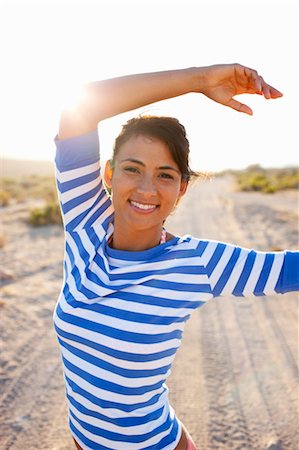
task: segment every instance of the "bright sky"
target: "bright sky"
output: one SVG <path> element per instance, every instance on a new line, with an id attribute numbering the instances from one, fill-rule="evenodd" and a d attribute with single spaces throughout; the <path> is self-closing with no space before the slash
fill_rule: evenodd
<path id="1" fill-rule="evenodd" d="M 268 102 L 259 96 L 243 96 L 243 101 L 254 109 L 253 117 L 238 113 L 215 103 L 197 94 L 191 94 L 141 109 L 143 113 L 175 115 L 185 126 L 191 143 L 191 161 L 194 169 L 216 171 L 228 168 L 243 168 L 251 164 L 258 163 L 266 167 L 278 167 L 298 164 L 298 11 L 297 0 L 205 0 L 89 0 L 29 1 L 1 0 L 1 155 L 8 158 L 53 160 L 54 154 L 53 138 L 56 133 L 61 105 L 71 88 L 79 83 L 133 73 L 208 65 L 219 63 L 238 62 L 258 70 L 265 80 L 283 92 L 285 97 Z M 123 122 L 141 111 L 135 111 L 103 122 L 100 129 L 103 158 L 108 159 L 114 138 Z"/>

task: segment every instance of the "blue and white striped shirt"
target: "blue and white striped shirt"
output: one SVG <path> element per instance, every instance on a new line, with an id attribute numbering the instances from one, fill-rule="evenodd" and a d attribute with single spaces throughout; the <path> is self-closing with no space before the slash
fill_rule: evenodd
<path id="1" fill-rule="evenodd" d="M 166 384 L 176 352 L 180 345 L 185 324 L 193 310 L 204 304 L 213 297 L 231 294 L 241 296 L 280 293 L 299 289 L 298 274 L 295 268 L 298 254 L 294 252 L 263 253 L 219 242 L 196 239 L 190 236 L 176 237 L 162 245 L 140 252 L 131 252 L 112 249 L 106 244 L 113 231 L 113 208 L 100 178 L 98 136 L 96 131 L 86 135 L 57 142 L 57 183 L 63 216 L 66 240 L 63 285 L 54 314 L 54 323 L 61 351 L 69 412 L 70 430 L 83 449 L 106 450 L 174 449 L 179 441 L 181 432 L 180 424 L 168 401 L 168 390 Z"/>

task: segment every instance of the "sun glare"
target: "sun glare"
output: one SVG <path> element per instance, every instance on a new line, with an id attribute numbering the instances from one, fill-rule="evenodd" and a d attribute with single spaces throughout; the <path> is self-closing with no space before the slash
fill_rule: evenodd
<path id="1" fill-rule="evenodd" d="M 254 117 L 246 117 L 213 102 L 201 95 L 192 94 L 141 108 L 140 113 L 168 115 L 176 117 L 185 125 L 190 139 L 194 167 L 206 170 L 217 170 L 238 164 L 242 167 L 257 162 L 269 166 L 296 163 L 297 124 L 296 89 L 298 74 L 296 68 L 296 13 L 290 0 L 271 3 L 271 20 L 265 21 L 269 11 L 265 3 L 259 1 L 259 14 L 249 7 L 245 18 L 234 5 L 234 0 L 217 4 L 217 21 L 214 16 L 215 2 L 207 2 L 200 10 L 200 27 L 198 27 L 197 2 L 192 0 L 183 8 L 178 0 L 171 0 L 174 6 L 172 21 L 165 21 L 169 14 L 169 1 L 159 2 L 159 15 L 154 8 L 147 8 L 147 21 L 135 19 L 144 12 L 138 2 L 129 0 L 125 2 L 88 0 L 30 1 L 13 0 L 5 3 L 5 18 L 1 29 L 6 45 L 1 53 L 3 86 L 1 98 L 2 117 L 1 138 L 1 152 L 9 158 L 38 158 L 51 159 L 53 152 L 51 137 L 56 134 L 62 110 L 75 110 L 84 98 L 84 85 L 89 82 L 133 73 L 148 72 L 237 61 L 255 68 L 273 85 L 284 92 L 284 98 L 268 102 L 261 98 L 250 98 L 247 103 L 254 110 Z M 110 155 L 110 150 L 121 125 L 137 112 L 133 111 L 102 122 L 101 136 L 102 150 Z M 255 26 L 255 34 L 243 34 L 248 23 Z M 274 51 L 266 58 L 260 47 L 262 41 L 264 47 Z M 228 31 L 224 19 L 226 15 L 235 26 Z M 208 35 L 208 45 L 198 48 L 197 42 L 205 41 Z M 168 32 L 173 44 L 170 49 L 165 36 Z M 183 33 L 172 32 L 179 26 Z M 16 131 L 16 111 L 19 118 Z M 241 40 L 236 39 L 236 35 L 243 35 Z M 178 54 L 177 48 L 185 49 Z M 130 7 L 135 14 L 129 14 Z M 283 30 L 277 35 L 277 28 Z M 226 146 L 226 151 L 218 151 Z M 143 45 L 138 48 L 139 40 Z"/>
<path id="2" fill-rule="evenodd" d="M 60 88 L 58 92 L 58 101 L 60 110 L 75 110 L 84 98 L 84 87 L 82 82 L 72 82 L 70 83 L 68 79 L 67 82 L 63 83 Z"/>

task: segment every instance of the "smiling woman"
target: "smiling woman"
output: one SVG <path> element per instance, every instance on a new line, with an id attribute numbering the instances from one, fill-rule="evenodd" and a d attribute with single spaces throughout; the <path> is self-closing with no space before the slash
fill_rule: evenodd
<path id="1" fill-rule="evenodd" d="M 77 448 L 87 450 L 196 450 L 195 444 L 169 403 L 166 383 L 176 352 L 180 345 L 185 324 L 193 310 L 215 297 L 232 294 L 237 296 L 282 293 L 299 289 L 298 253 L 290 251 L 263 253 L 220 242 L 205 240 L 189 236 L 174 236 L 164 230 L 165 221 L 187 189 L 190 178 L 195 175 L 188 165 L 189 146 L 184 127 L 175 119 L 160 117 L 141 117 L 127 123 L 116 141 L 113 158 L 106 165 L 104 179 L 112 194 L 108 195 L 101 180 L 99 160 L 98 121 L 150 103 L 192 92 L 200 93 L 235 110 L 252 115 L 251 109 L 234 98 L 235 94 L 249 93 L 262 95 L 267 99 L 281 97 L 281 93 L 266 83 L 256 71 L 236 64 L 128 76 L 89 84 L 85 90 L 85 96 L 75 110 L 65 110 L 62 115 L 57 143 L 56 163 L 59 193 L 65 228 L 66 247 L 64 284 L 54 312 L 55 327 L 61 351 L 69 412 L 69 423 Z"/>
<path id="2" fill-rule="evenodd" d="M 148 137 L 138 136 L 131 138 L 122 146 L 115 159 L 114 170 L 110 169 L 109 162 L 106 167 L 105 178 L 106 183 L 112 190 L 112 199 L 116 213 L 114 222 L 118 232 L 113 238 L 113 245 L 121 250 L 141 251 L 153 247 L 159 243 L 161 232 L 161 225 L 173 210 L 177 202 L 186 190 L 187 183 L 182 181 L 179 169 L 175 163 L 168 148 L 165 143 Z"/>
<path id="3" fill-rule="evenodd" d="M 161 233 L 161 225 L 173 210 L 180 199 L 186 191 L 190 177 L 195 175 L 188 165 L 189 145 L 184 128 L 177 120 L 166 117 L 155 117 L 147 116 L 131 120 L 123 127 L 123 131 L 116 140 L 112 161 L 107 161 L 104 178 L 106 184 L 111 191 L 115 212 L 114 220 L 119 231 L 113 239 L 114 244 L 118 249 L 139 251 L 155 246 L 159 241 Z M 152 228 L 152 235 L 144 233 L 144 230 Z M 121 240 L 117 239 L 121 229 Z"/>

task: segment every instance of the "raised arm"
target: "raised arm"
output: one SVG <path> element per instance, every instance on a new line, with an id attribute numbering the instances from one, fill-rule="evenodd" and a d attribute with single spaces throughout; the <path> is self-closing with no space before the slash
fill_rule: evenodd
<path id="1" fill-rule="evenodd" d="M 252 115 L 252 109 L 234 99 L 235 95 L 246 93 L 264 95 L 266 99 L 279 97 L 283 94 L 266 83 L 256 71 L 238 64 L 227 64 L 204 67 L 132 75 L 91 83 L 85 86 L 84 91 L 76 108 L 64 110 L 61 117 L 59 132 L 59 139 L 64 139 L 87 133 L 95 129 L 101 120 L 153 103 L 192 92 L 201 93 L 213 100 L 241 112 Z"/>

